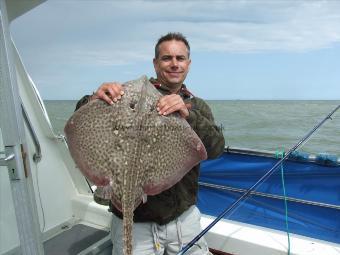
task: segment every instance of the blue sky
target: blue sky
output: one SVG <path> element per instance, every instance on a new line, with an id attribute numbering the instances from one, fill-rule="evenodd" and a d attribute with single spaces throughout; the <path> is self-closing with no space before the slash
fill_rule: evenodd
<path id="1" fill-rule="evenodd" d="M 186 35 L 191 45 L 192 64 L 186 83 L 194 95 L 207 99 L 308 99 L 335 100 L 340 99 L 340 1 L 332 0 L 299 0 L 291 1 L 287 0 L 191 1 L 85 1 L 74 1 L 52 0 L 44 3 L 13 21 L 11 28 L 12 35 L 26 67 L 44 99 L 79 99 L 82 95 L 92 93 L 102 82 L 113 81 L 123 82 L 134 79 L 144 74 L 154 76 L 152 61 L 154 50 L 154 45 L 158 38 L 170 31 L 178 31 Z"/>

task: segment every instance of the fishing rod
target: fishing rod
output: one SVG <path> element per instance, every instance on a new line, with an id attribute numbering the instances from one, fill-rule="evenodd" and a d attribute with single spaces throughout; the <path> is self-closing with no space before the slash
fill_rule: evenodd
<path id="1" fill-rule="evenodd" d="M 223 211 L 218 217 L 203 230 L 190 242 L 177 254 L 179 255 L 183 255 L 204 235 L 218 222 L 225 216 L 230 214 L 236 210 L 240 203 L 248 197 L 257 187 L 268 179 L 282 162 L 286 160 L 290 155 L 294 151 L 302 144 L 318 129 L 329 119 L 333 119 L 331 117 L 340 107 L 339 105 L 333 110 L 319 123 L 308 133 L 279 160 L 271 169 L 266 172 L 263 176 L 240 197 L 230 206 Z"/>

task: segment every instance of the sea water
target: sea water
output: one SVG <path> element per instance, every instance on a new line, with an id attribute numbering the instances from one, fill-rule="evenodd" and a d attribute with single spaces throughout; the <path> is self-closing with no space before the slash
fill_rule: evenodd
<path id="1" fill-rule="evenodd" d="M 258 100 L 254 101 L 244 100 L 226 100 L 216 101 L 206 101 L 211 108 L 215 119 L 215 123 L 222 129 L 226 142 L 226 146 L 262 150 L 269 150 L 273 151 L 283 149 L 287 150 L 293 146 L 303 137 L 330 112 L 340 103 L 339 101 L 296 101 L 282 100 L 276 101 Z M 310 139 L 300 150 L 315 154 L 320 153 L 327 153 L 340 155 L 340 110 L 333 115 L 332 120 L 328 120 Z M 73 112 L 77 101 L 57 100 L 46 100 L 45 103 L 52 125 L 56 133 L 62 134 L 64 125 Z"/>

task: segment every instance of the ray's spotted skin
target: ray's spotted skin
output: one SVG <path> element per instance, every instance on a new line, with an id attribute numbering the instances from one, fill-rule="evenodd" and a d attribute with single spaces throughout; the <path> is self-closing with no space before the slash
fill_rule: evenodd
<path id="1" fill-rule="evenodd" d="M 178 113 L 174 113 L 167 116 L 160 115 L 157 111 L 157 103 L 161 95 L 148 80 L 145 75 L 139 79 L 123 84 L 124 96 L 112 106 L 101 100 L 93 100 L 74 113 L 65 126 L 65 132 L 72 157 L 79 168 L 86 177 L 101 189 L 98 195 L 105 199 L 110 199 L 115 207 L 122 211 L 123 217 L 124 254 L 132 255 L 132 237 L 133 211 L 147 195 L 155 195 L 169 188 L 177 182 L 195 165 L 207 158 L 205 147 L 197 135 L 183 118 Z"/>

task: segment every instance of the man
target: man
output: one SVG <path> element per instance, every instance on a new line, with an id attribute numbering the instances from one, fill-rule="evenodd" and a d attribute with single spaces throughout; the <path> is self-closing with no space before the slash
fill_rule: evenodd
<path id="1" fill-rule="evenodd" d="M 172 187 L 155 196 L 149 196 L 146 203 L 138 206 L 134 213 L 133 240 L 133 254 L 139 255 L 150 254 L 176 254 L 201 231 L 200 220 L 200 213 L 196 206 L 198 187 L 199 164 L 192 169 L 176 184 Z M 155 56 L 153 62 L 157 78 L 149 80 L 163 95 L 157 105 L 158 112 L 165 116 L 177 111 L 191 126 L 201 139 L 205 146 L 208 154 L 208 158 L 217 158 L 224 150 L 224 139 L 221 130 L 216 126 L 209 106 L 201 99 L 193 96 L 183 83 L 187 75 L 191 63 L 189 43 L 181 33 L 169 33 L 159 39 L 155 47 Z M 102 84 L 92 96 L 86 96 L 78 102 L 77 108 L 91 100 L 100 99 L 112 104 L 120 100 L 124 93 L 123 87 L 118 83 L 113 82 Z M 112 229 L 113 255 L 122 254 L 123 247 L 122 234 L 122 213 L 110 204 L 110 208 L 113 213 Z M 206 241 L 202 238 L 186 253 L 201 255 L 209 253 Z"/>

